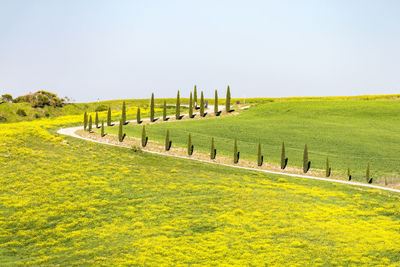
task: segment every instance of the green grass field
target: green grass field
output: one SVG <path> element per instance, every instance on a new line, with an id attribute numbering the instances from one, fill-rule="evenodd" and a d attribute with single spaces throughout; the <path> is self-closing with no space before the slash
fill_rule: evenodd
<path id="1" fill-rule="evenodd" d="M 82 119 L 80 115 L 47 120 L 4 124 L 0 126 L 0 266 L 25 265 L 185 265 L 215 265 L 224 263 L 230 265 L 380 265 L 397 264 L 400 260 L 400 237 L 400 194 L 318 181 L 272 175 L 135 152 L 128 149 L 97 144 L 66 137 L 58 137 L 54 132 L 60 127 L 78 123 Z M 259 110 L 266 110 L 264 105 L 235 118 L 225 119 L 236 121 Z"/>
<path id="2" fill-rule="evenodd" d="M 256 160 L 258 140 L 262 143 L 265 161 L 279 163 L 281 150 L 281 142 L 285 141 L 289 165 L 301 167 L 304 145 L 307 144 L 312 168 L 324 169 L 327 155 L 335 175 L 344 176 L 348 166 L 356 180 L 365 181 L 365 173 L 367 162 L 371 160 L 371 173 L 374 178 L 382 180 L 386 176 L 394 183 L 399 182 L 400 168 L 400 159 L 398 155 L 398 150 L 400 142 L 400 103 L 397 99 L 357 100 L 324 100 L 316 99 L 310 100 L 270 101 L 259 104 L 236 116 L 166 123 L 156 123 L 146 127 L 149 139 L 164 142 L 166 129 L 170 129 L 171 136 L 174 145 L 186 146 L 188 133 L 192 133 L 192 139 L 196 149 L 209 153 L 210 139 L 214 136 L 218 154 L 232 156 L 234 137 L 238 138 L 241 157 L 252 160 Z M 127 135 L 140 137 L 141 131 L 141 126 L 129 125 L 124 128 Z M 117 127 L 105 130 L 111 133 L 117 133 Z"/>

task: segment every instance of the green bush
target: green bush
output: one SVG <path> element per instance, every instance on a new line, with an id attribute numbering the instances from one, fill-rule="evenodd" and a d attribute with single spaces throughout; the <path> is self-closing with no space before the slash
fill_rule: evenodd
<path id="1" fill-rule="evenodd" d="M 35 112 L 34 116 L 36 119 L 40 118 L 40 114 L 36 113 Z"/>
<path id="2" fill-rule="evenodd" d="M 105 105 L 101 105 L 97 107 L 96 107 L 95 111 L 98 112 L 105 111 L 109 108 Z"/>
<path id="3" fill-rule="evenodd" d="M 50 113 L 47 111 L 45 111 L 44 115 L 45 113 L 45 117 L 48 117 L 46 118 L 50 117 Z"/>
<path id="4" fill-rule="evenodd" d="M 27 116 L 27 114 L 24 109 L 18 109 L 16 112 L 16 114 L 23 117 Z"/>
<path id="5" fill-rule="evenodd" d="M 142 147 L 146 147 L 148 141 L 148 137 L 146 135 L 145 125 L 143 125 L 142 132 L 141 143 Z"/>
<path id="6" fill-rule="evenodd" d="M 1 114 L 0 115 L 0 122 L 6 122 L 7 120 L 6 116 L 5 116 Z"/>
<path id="7" fill-rule="evenodd" d="M 192 143 L 191 135 L 189 132 L 188 139 L 188 143 L 187 152 L 190 157 L 193 153 L 194 149 L 194 147 Z"/>

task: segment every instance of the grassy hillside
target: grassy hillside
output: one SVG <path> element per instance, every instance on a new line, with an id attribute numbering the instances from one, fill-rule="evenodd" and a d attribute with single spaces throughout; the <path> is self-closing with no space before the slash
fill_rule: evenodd
<path id="1" fill-rule="evenodd" d="M 221 263 L 237 265 L 318 265 L 324 263 L 331 265 L 385 265 L 398 263 L 400 252 L 398 241 L 400 237 L 399 194 L 323 182 L 271 175 L 134 152 L 128 149 L 102 145 L 69 138 L 59 137 L 54 134 L 58 127 L 79 123 L 81 119 L 79 115 L 39 121 L 2 124 L 0 130 L 0 265 L 131 265 L 190 264 L 211 265 Z M 245 117 L 262 120 L 272 115 L 276 109 L 260 106 L 235 118 L 227 118 L 227 126 Z M 259 117 L 256 111 L 265 111 Z M 196 125 L 206 123 L 200 120 Z"/>
<path id="2" fill-rule="evenodd" d="M 334 174 L 345 175 L 348 166 L 357 180 L 364 181 L 367 162 L 371 160 L 371 172 L 373 177 L 381 179 L 385 176 L 389 176 L 389 181 L 397 180 L 400 173 L 400 159 L 398 155 L 398 149 L 400 142 L 400 100 L 380 100 L 312 100 L 272 101 L 257 105 L 237 116 L 200 120 L 184 121 L 176 123 L 157 123 L 147 127 L 148 137 L 153 140 L 164 141 L 166 129 L 170 129 L 171 135 L 174 145 L 186 146 L 188 132 L 192 133 L 192 139 L 196 149 L 209 153 L 210 141 L 211 137 L 215 137 L 216 147 L 219 154 L 232 155 L 233 151 L 233 139 L 237 137 L 242 158 L 256 160 L 258 140 L 262 143 L 265 161 L 279 163 L 281 150 L 281 142 L 285 141 L 289 165 L 301 167 L 304 144 L 307 144 L 312 168 L 324 169 L 327 155 L 331 164 Z M 140 137 L 141 126 L 128 125 L 125 129 L 127 135 Z M 111 127 L 107 132 L 116 133 L 117 129 Z"/>

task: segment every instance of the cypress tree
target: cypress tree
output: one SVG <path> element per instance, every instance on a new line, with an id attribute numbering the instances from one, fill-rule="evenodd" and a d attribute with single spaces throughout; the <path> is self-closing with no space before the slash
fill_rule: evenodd
<path id="1" fill-rule="evenodd" d="M 210 159 L 215 159 L 216 157 L 216 151 L 214 141 L 214 137 L 212 137 L 211 140 L 211 144 L 210 155 Z"/>
<path id="2" fill-rule="evenodd" d="M 225 106 L 226 112 L 230 112 L 231 108 L 230 110 L 230 103 L 231 99 L 230 88 L 228 84 L 226 98 L 226 104 L 225 102 L 226 108 Z"/>
<path id="3" fill-rule="evenodd" d="M 88 122 L 88 118 L 87 113 L 85 110 L 84 116 L 84 120 L 83 124 L 84 126 L 84 130 L 86 130 Z"/>
<path id="4" fill-rule="evenodd" d="M 140 124 L 141 122 L 141 114 L 140 107 L 137 107 L 137 124 Z"/>
<path id="5" fill-rule="evenodd" d="M 204 100 L 203 91 L 201 91 L 200 107 L 200 116 L 203 117 L 205 116 L 204 109 Z"/>
<path id="6" fill-rule="evenodd" d="M 165 143 L 165 150 L 168 151 L 169 151 L 171 147 L 172 141 L 170 141 L 170 136 L 169 131 L 167 128 Z"/>
<path id="7" fill-rule="evenodd" d="M 197 87 L 195 84 L 194 89 L 193 97 L 194 99 L 194 106 L 196 110 L 197 108 Z"/>
<path id="8" fill-rule="evenodd" d="M 111 109 L 109 106 L 107 116 L 107 126 L 112 126 L 111 117 Z"/>
<path id="9" fill-rule="evenodd" d="M 142 147 L 145 147 L 146 146 L 148 141 L 148 137 L 146 135 L 145 125 L 143 125 L 142 132 L 141 143 Z"/>
<path id="10" fill-rule="evenodd" d="M 154 122 L 154 93 L 152 93 L 150 107 L 150 122 Z"/>
<path id="11" fill-rule="evenodd" d="M 105 136 L 104 129 L 104 120 L 102 120 L 101 129 L 101 137 L 104 137 Z"/>
<path id="12" fill-rule="evenodd" d="M 194 147 L 192 143 L 191 135 L 189 132 L 188 139 L 188 144 L 187 151 L 189 156 L 191 156 L 193 153 Z"/>
<path id="13" fill-rule="evenodd" d="M 366 171 L 366 180 L 368 183 L 372 183 L 372 179 L 370 177 L 370 161 L 368 161 Z"/>
<path id="14" fill-rule="evenodd" d="M 190 92 L 189 105 L 189 118 L 193 118 L 193 109 L 192 96 L 192 92 Z"/>
<path id="15" fill-rule="evenodd" d="M 179 120 L 180 118 L 180 96 L 179 89 L 177 93 L 176 108 L 176 120 Z"/>
<path id="16" fill-rule="evenodd" d="M 122 114 L 121 118 L 122 117 L 121 119 L 124 125 L 125 123 L 126 125 L 126 106 L 125 101 L 123 101 L 122 110 Z"/>
<path id="17" fill-rule="evenodd" d="M 326 177 L 329 177 L 331 173 L 331 168 L 329 164 L 329 160 L 327 156 L 326 158 Z"/>
<path id="18" fill-rule="evenodd" d="M 259 140 L 258 149 L 258 166 L 262 166 L 263 162 L 263 158 L 261 146 L 261 142 Z"/>
<path id="19" fill-rule="evenodd" d="M 347 170 L 347 174 L 349 182 L 350 181 L 352 177 L 351 176 L 350 168 L 348 166 Z"/>
<path id="20" fill-rule="evenodd" d="M 303 155 L 303 172 L 306 173 L 308 172 L 306 171 L 308 171 L 310 167 L 310 163 L 308 159 L 308 151 L 307 144 L 305 144 Z"/>
<path id="21" fill-rule="evenodd" d="M 96 128 L 99 128 L 99 122 L 98 113 L 96 110 L 95 122 Z"/>
<path id="22" fill-rule="evenodd" d="M 88 130 L 91 134 L 92 130 L 92 117 L 90 114 L 89 119 Z"/>
<path id="23" fill-rule="evenodd" d="M 123 131 L 123 122 L 121 118 L 119 125 L 118 139 L 120 143 L 121 142 L 122 142 L 124 138 Z"/>
<path id="24" fill-rule="evenodd" d="M 234 163 L 237 164 L 239 160 L 239 158 L 240 152 L 238 152 L 237 139 L 235 136 L 234 145 Z"/>
<path id="25" fill-rule="evenodd" d="M 167 109 L 166 100 L 164 100 L 163 113 L 163 121 L 166 121 L 167 119 Z"/>
<path id="26" fill-rule="evenodd" d="M 214 112 L 217 117 L 219 115 L 218 106 L 218 94 L 216 89 L 215 91 L 215 95 L 214 108 Z"/>
<path id="27" fill-rule="evenodd" d="M 285 169 L 287 165 L 288 159 L 287 157 L 286 159 L 285 148 L 285 144 L 286 143 L 282 142 L 281 160 L 281 169 Z"/>

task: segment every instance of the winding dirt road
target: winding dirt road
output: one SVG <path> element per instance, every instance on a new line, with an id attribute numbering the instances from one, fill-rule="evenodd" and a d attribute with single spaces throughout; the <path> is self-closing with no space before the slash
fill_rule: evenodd
<path id="1" fill-rule="evenodd" d="M 328 182 L 346 184 L 354 186 L 365 187 L 400 193 L 400 189 L 397 189 L 386 187 L 370 184 L 333 179 L 322 177 L 294 174 L 262 169 L 258 169 L 228 164 L 214 162 L 210 160 L 204 160 L 198 159 L 182 156 L 169 154 L 166 152 L 160 152 L 142 149 L 144 152 L 166 156 L 202 162 L 210 164 L 214 164 L 219 165 L 236 168 L 244 169 L 254 171 L 262 172 L 279 175 L 318 180 Z M 63 135 L 69 136 L 92 142 L 109 145 L 121 147 L 128 148 L 128 147 L 101 141 L 84 137 L 77 134 L 76 135 L 76 131 L 84 129 L 81 125 L 77 127 L 62 128 L 57 131 L 58 134 Z M 213 112 L 213 106 L 208 106 L 206 112 Z M 219 106 L 219 110 L 223 110 L 224 106 Z M 143 119 L 143 121 L 147 121 L 150 119 Z M 188 116 L 186 113 L 182 115 Z M 113 123 L 118 125 L 118 122 Z M 136 122 L 134 121 L 128 121 L 131 122 Z"/>

